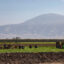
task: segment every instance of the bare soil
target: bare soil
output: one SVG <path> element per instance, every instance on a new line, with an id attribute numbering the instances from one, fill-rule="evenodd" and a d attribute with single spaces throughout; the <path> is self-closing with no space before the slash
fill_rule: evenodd
<path id="1" fill-rule="evenodd" d="M 40 53 L 0 53 L 0 64 L 64 64 L 64 52 L 54 52 L 56 53 L 52 52 L 44 52 Z"/>
<path id="2" fill-rule="evenodd" d="M 64 63 L 60 63 L 56 62 L 57 63 L 54 62 L 52 63 L 38 63 L 41 64 L 64 64 Z"/>

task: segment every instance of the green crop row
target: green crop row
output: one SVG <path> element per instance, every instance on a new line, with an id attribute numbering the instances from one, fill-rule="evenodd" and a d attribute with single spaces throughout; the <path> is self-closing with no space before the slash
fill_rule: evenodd
<path id="1" fill-rule="evenodd" d="M 55 44 L 57 42 L 0 42 L 0 44 Z"/>

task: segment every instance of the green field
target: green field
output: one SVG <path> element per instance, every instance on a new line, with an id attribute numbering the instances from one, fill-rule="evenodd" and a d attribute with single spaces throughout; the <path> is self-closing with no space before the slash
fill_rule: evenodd
<path id="1" fill-rule="evenodd" d="M 0 44 L 5 44 L 3 43 L 10 44 L 55 44 L 57 42 L 0 42 Z"/>
<path id="2" fill-rule="evenodd" d="M 23 53 L 27 52 L 31 52 L 30 53 L 32 52 L 34 53 L 41 52 L 64 52 L 64 49 L 59 49 L 55 47 L 43 47 L 33 48 L 35 47 L 30 48 L 26 46 L 24 49 L 0 49 L 0 53 L 6 53 L 19 52 L 25 52 Z M 16 44 L 14 43 L 19 44 L 54 44 L 56 42 L 11 42 L 13 43 L 9 42 L 4 42 L 7 44 Z M 1 42 L 0 42 L 0 44 L 5 44 Z"/>
<path id="3" fill-rule="evenodd" d="M 36 48 L 32 47 L 34 48 L 25 47 L 24 49 L 2 49 L 1 48 L 0 53 L 5 53 L 18 52 L 25 52 L 23 53 L 27 52 L 31 52 L 35 53 L 40 52 L 64 52 L 64 49 L 58 49 L 55 47 L 40 47 Z"/>

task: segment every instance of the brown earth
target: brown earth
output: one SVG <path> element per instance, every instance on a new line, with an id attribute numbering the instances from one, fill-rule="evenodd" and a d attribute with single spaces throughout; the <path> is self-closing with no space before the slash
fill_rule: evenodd
<path id="1" fill-rule="evenodd" d="M 0 64 L 60 64 L 64 64 L 64 52 L 52 53 L 54 52 L 44 52 L 40 53 L 0 53 Z M 54 62 L 55 63 L 53 63 L 53 62 Z"/>

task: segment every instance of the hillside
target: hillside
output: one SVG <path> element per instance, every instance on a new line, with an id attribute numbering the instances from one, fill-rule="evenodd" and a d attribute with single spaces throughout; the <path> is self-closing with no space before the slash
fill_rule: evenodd
<path id="1" fill-rule="evenodd" d="M 11 34 L 11 37 L 16 36 L 21 36 L 23 38 L 36 38 L 49 37 L 53 37 L 60 36 L 58 37 L 64 36 L 64 27 L 63 29 L 64 25 L 64 16 L 63 15 L 55 14 L 43 14 L 45 15 L 41 15 L 29 20 L 28 20 L 23 23 L 17 24 L 13 25 L 15 24 L 11 25 L 0 26 L 0 34 L 5 34 L 4 38 L 5 37 L 6 37 L 7 34 L 8 36 L 9 38 Z M 2 36 L 0 36 L 0 37 L 4 37 Z"/>

